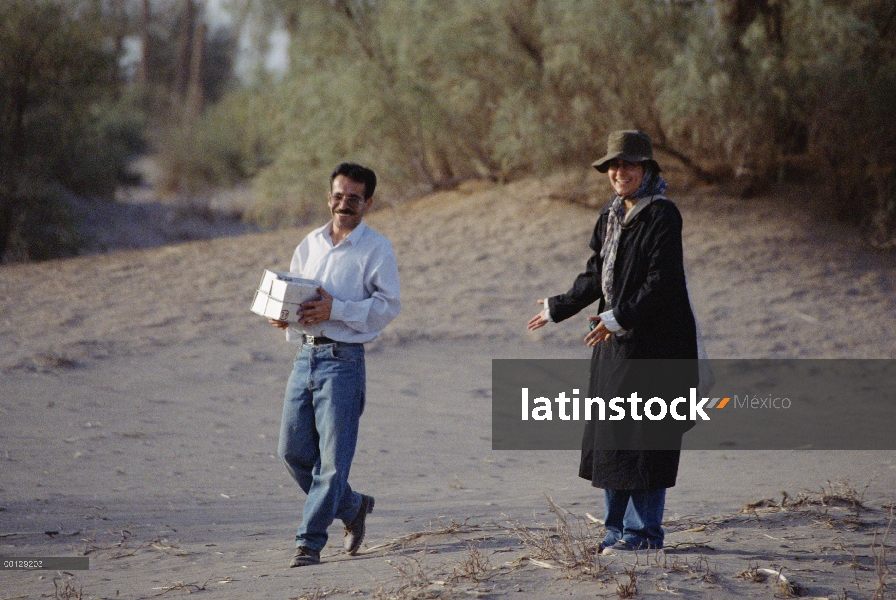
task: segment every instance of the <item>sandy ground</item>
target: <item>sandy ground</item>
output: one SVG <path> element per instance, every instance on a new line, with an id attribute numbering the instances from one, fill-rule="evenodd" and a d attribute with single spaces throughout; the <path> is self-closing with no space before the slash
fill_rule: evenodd
<path id="1" fill-rule="evenodd" d="M 602 495 L 576 476 L 576 452 L 499 452 L 490 450 L 491 359 L 583 356 L 584 315 L 530 334 L 524 330 L 538 298 L 565 291 L 588 257 L 587 243 L 597 213 L 580 201 L 595 197 L 600 188 L 563 176 L 502 186 L 471 186 L 372 214 L 368 222 L 393 240 L 401 271 L 404 311 L 380 339 L 368 346 L 368 400 L 351 480 L 354 488 L 377 496 L 362 556 L 340 555 L 342 528 L 334 523 L 321 566 L 288 569 L 304 497 L 275 457 L 282 393 L 294 350 L 248 306 L 264 267 L 286 269 L 293 249 L 307 230 L 295 229 L 0 269 L 0 556 L 89 556 L 90 571 L 0 571 L 0 598 L 153 598 L 197 594 L 208 598 L 503 597 L 771 598 L 800 593 L 819 598 L 870 598 L 896 590 L 895 530 L 884 536 L 896 498 L 896 452 L 691 451 L 683 455 L 679 483 L 667 496 L 667 551 L 595 560 L 586 554 L 601 534 Z M 797 194 L 747 200 L 701 191 L 676 196 L 685 220 L 685 250 L 692 298 L 712 358 L 893 358 L 896 257 L 867 251 L 848 230 L 795 207 L 806 200 Z"/>

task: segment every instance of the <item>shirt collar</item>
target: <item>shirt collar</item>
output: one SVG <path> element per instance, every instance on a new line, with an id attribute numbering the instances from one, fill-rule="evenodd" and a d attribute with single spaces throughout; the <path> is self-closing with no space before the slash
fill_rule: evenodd
<path id="1" fill-rule="evenodd" d="M 368 227 L 362 220 L 341 243 L 347 243 L 351 245 L 356 245 Z M 332 226 L 332 219 L 329 222 L 318 230 L 318 235 L 325 239 L 332 247 L 333 245 L 329 232 Z"/>

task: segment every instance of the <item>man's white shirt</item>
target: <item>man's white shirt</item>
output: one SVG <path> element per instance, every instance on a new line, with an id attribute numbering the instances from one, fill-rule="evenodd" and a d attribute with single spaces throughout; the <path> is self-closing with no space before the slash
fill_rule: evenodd
<path id="1" fill-rule="evenodd" d="M 291 261 L 290 272 L 301 277 L 317 281 L 333 298 L 330 319 L 316 325 L 291 324 L 286 333 L 287 340 L 301 344 L 303 334 L 328 337 L 337 341 L 362 343 L 373 340 L 399 313 L 401 306 L 397 262 L 389 240 L 362 222 L 342 241 L 334 247 L 330 234 L 332 221 L 308 234 L 296 249 Z"/>

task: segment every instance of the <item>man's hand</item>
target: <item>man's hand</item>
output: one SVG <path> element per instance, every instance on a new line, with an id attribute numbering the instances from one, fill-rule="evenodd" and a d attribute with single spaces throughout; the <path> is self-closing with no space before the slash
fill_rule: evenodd
<path id="1" fill-rule="evenodd" d="M 589 322 L 593 322 L 597 324 L 593 330 L 592 330 L 585 336 L 584 341 L 588 347 L 595 347 L 599 342 L 609 341 L 613 334 L 609 331 L 604 323 L 599 316 L 588 317 Z"/>
<path id="2" fill-rule="evenodd" d="M 275 327 L 282 330 L 287 329 L 289 325 L 287 321 L 276 320 L 272 318 L 268 318 L 269 323 Z"/>
<path id="3" fill-rule="evenodd" d="M 529 331 L 533 331 L 546 325 L 549 321 L 545 315 L 545 310 L 543 310 L 528 321 L 527 328 Z M 537 304 L 544 306 L 544 299 L 540 300 L 537 300 Z"/>
<path id="4" fill-rule="evenodd" d="M 321 296 L 320 300 L 306 302 L 301 305 L 302 311 L 302 316 L 299 322 L 305 325 L 313 325 L 329 319 L 331 313 L 333 298 L 323 287 L 318 287 L 318 291 Z"/>

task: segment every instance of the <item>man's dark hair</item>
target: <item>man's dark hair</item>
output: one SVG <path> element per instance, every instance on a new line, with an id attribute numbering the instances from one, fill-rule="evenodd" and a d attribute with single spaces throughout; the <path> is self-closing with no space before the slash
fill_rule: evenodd
<path id="1" fill-rule="evenodd" d="M 377 179 L 373 170 L 356 163 L 345 162 L 338 165 L 331 174 L 330 183 L 332 190 L 332 184 L 337 176 L 342 175 L 355 182 L 364 184 L 365 188 L 364 197 L 368 199 L 373 196 L 377 183 Z"/>

